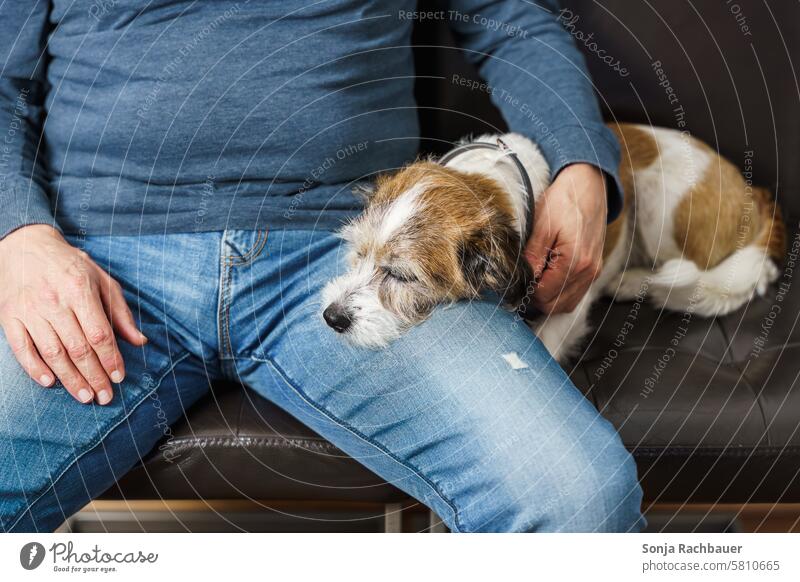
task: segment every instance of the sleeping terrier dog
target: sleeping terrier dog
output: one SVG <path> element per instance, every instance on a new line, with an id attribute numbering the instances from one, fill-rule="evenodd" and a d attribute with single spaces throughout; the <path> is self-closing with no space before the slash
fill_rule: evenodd
<path id="1" fill-rule="evenodd" d="M 323 291 L 323 317 L 327 325 L 355 345 L 381 349 L 427 318 L 436 306 L 494 292 L 508 309 L 521 309 L 535 292 L 536 283 L 523 251 L 533 223 L 532 209 L 549 184 L 550 170 L 538 147 L 526 137 L 512 133 L 499 136 L 483 136 L 457 147 L 437 162 L 420 160 L 391 175 L 380 176 L 373 185 L 360 189 L 366 200 L 365 211 L 340 232 L 348 246 L 348 271 L 328 283 Z M 618 300 L 632 300 L 646 292 L 655 306 L 707 316 L 723 315 L 740 307 L 776 279 L 784 245 L 784 225 L 768 190 L 751 187 L 733 165 L 705 144 L 678 131 L 637 125 L 610 124 L 623 150 L 620 171 L 625 203 L 621 215 L 608 225 L 603 252 L 603 269 L 573 312 L 532 318 L 528 323 L 552 355 L 562 362 L 576 355 L 589 328 L 588 313 L 593 302 L 604 293 Z"/>

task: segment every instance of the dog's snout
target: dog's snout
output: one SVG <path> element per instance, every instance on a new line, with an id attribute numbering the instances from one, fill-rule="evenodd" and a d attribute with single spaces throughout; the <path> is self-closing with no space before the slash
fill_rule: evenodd
<path id="1" fill-rule="evenodd" d="M 344 333 L 352 325 L 352 317 L 342 305 L 337 303 L 332 303 L 323 311 L 323 317 L 329 326 L 338 333 Z"/>

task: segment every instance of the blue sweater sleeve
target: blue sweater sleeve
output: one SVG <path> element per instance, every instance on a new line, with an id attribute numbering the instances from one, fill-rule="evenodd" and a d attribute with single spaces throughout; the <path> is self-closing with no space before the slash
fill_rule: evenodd
<path id="1" fill-rule="evenodd" d="M 47 24 L 50 2 L 46 0 L 35 0 L 31 2 L 7 2 L 0 4 L 0 210 L 0 239 L 22 226 L 33 224 L 48 224 L 56 227 L 46 191 L 46 175 L 42 163 L 36 161 L 42 130 L 43 104 L 45 95 L 44 54 L 47 36 Z"/>
<path id="2" fill-rule="evenodd" d="M 480 73 L 491 89 L 492 100 L 499 109 L 511 130 L 526 135 L 538 144 L 550 166 L 553 178 L 567 165 L 584 161 L 598 167 L 607 175 L 609 222 L 618 215 L 622 206 L 622 189 L 618 174 L 620 156 L 619 145 L 611 132 L 604 124 L 583 57 L 568 32 L 559 23 L 560 9 L 556 0 L 539 0 L 535 3 L 517 0 L 449 0 L 448 22 L 469 61 L 476 65 Z"/>

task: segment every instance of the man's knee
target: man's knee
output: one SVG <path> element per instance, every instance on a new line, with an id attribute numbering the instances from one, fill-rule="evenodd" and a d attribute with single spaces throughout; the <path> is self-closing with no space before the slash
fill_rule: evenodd
<path id="1" fill-rule="evenodd" d="M 638 481 L 636 463 L 618 438 L 608 443 L 607 447 L 597 452 L 592 448 L 593 457 L 586 459 L 589 463 L 574 484 L 561 484 L 568 492 L 558 504 L 545 516 L 551 525 L 550 529 L 557 531 L 600 532 L 633 532 L 641 530 L 644 523 L 641 516 L 642 491 Z"/>
<path id="2" fill-rule="evenodd" d="M 565 448 L 562 443 L 541 455 L 537 461 L 529 457 L 531 453 L 527 447 L 518 447 L 517 460 L 506 459 L 503 466 L 493 463 L 496 475 L 486 475 L 486 482 L 495 484 L 487 487 L 471 501 L 459 508 L 459 529 L 466 531 L 505 531 L 524 532 L 543 531 L 612 532 L 638 531 L 644 524 L 640 511 L 642 495 L 633 458 L 625 449 L 611 425 L 605 421 L 598 421 L 599 429 L 593 427 L 582 435 L 571 448 Z"/>

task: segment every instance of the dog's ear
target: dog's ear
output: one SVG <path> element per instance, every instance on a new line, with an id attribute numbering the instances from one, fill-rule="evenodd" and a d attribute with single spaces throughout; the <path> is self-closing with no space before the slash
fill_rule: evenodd
<path id="1" fill-rule="evenodd" d="M 512 225 L 500 223 L 489 229 L 483 229 L 475 233 L 460 246 L 459 252 L 463 276 L 473 294 L 478 295 L 481 291 L 488 290 L 496 292 L 507 307 L 515 308 L 521 304 L 526 295 L 533 291 L 534 277 L 530 266 L 525 257 L 519 235 Z"/>
<path id="2" fill-rule="evenodd" d="M 371 199 L 377 190 L 377 186 L 375 182 L 360 182 L 351 187 L 351 192 L 356 196 L 360 198 L 365 205 L 369 203 Z"/>

